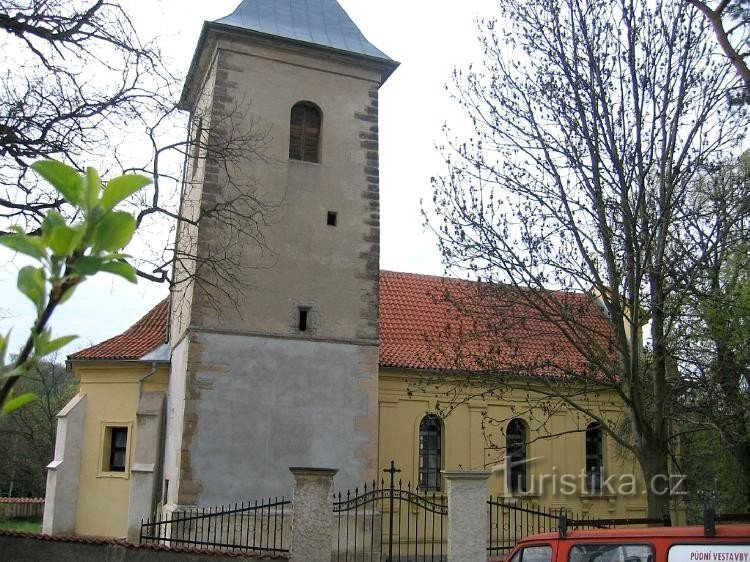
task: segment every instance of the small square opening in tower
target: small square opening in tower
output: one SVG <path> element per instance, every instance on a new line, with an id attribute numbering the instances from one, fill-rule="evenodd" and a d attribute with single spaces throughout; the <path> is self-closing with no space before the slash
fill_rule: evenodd
<path id="1" fill-rule="evenodd" d="M 309 313 L 310 309 L 307 307 L 298 307 L 298 327 L 299 331 L 308 331 Z"/>
<path id="2" fill-rule="evenodd" d="M 337 212 L 333 211 L 328 211 L 327 214 L 327 225 L 332 226 L 337 226 Z"/>

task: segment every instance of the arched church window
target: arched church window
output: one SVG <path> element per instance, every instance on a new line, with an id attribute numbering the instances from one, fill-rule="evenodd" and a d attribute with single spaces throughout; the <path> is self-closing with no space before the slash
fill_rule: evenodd
<path id="1" fill-rule="evenodd" d="M 512 493 L 526 492 L 528 476 L 527 453 L 528 430 L 525 422 L 518 418 L 514 418 L 509 423 L 506 430 L 506 454 L 507 466 L 508 490 Z"/>
<path id="2" fill-rule="evenodd" d="M 588 492 L 597 494 L 602 492 L 603 463 L 603 436 L 601 427 L 598 422 L 592 422 L 587 426 L 585 434 L 586 474 L 586 483 Z"/>
<path id="3" fill-rule="evenodd" d="M 420 421 L 419 436 L 419 470 L 418 487 L 420 491 L 439 491 L 441 487 L 441 423 L 439 417 L 433 414 L 428 414 Z"/>
<path id="4" fill-rule="evenodd" d="M 289 159 L 310 162 L 320 162 L 320 146 L 321 114 L 319 109 L 310 102 L 300 102 L 292 106 L 290 122 L 290 132 Z"/>

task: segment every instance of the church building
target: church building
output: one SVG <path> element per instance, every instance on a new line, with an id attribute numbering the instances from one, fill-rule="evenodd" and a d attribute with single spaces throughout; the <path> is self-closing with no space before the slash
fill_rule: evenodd
<path id="1" fill-rule="evenodd" d="M 204 24 L 179 103 L 191 116 L 189 134 L 195 149 L 188 155 L 180 214 L 195 218 L 233 190 L 250 185 L 259 198 L 278 202 L 269 221 L 259 229 L 272 260 L 257 267 L 267 256 L 224 220 L 181 221 L 175 248 L 186 257 L 175 270 L 176 286 L 168 297 L 122 334 L 68 357 L 69 364 L 80 383 L 80 393 L 60 412 L 55 457 L 49 465 L 44 532 L 137 538 L 141 519 L 156 511 L 167 514 L 191 508 L 286 495 L 291 492 L 290 466 L 337 468 L 335 487 L 345 490 L 377 478 L 392 459 L 421 491 L 443 492 L 441 470 L 493 468 L 492 493 L 604 517 L 641 516 L 645 510 L 644 496 L 618 496 L 592 483 L 592 474 L 637 474 L 635 461 L 609 441 L 595 423 L 571 409 L 562 409 L 545 418 L 518 406 L 523 391 L 466 397 L 445 410 L 445 387 L 460 369 L 434 347 L 447 322 L 458 321 L 442 295 L 473 286 L 470 282 L 379 269 L 378 90 L 399 65 L 365 38 L 336 0 L 243 0 L 230 16 Z M 220 163 L 209 151 L 228 128 L 264 130 L 263 157 Z M 527 354 L 549 354 L 581 360 L 560 331 L 528 327 L 517 332 Z M 588 483 L 567 497 L 533 485 L 534 474 L 585 473 Z M 227 241 L 234 241 L 233 273 L 225 277 L 200 269 L 205 261 L 226 251 Z M 620 420 L 624 412 L 615 398 L 591 396 L 601 414 Z M 250 280 L 241 287 L 221 288 L 226 279 L 250 272 Z M 195 282 L 200 273 L 209 282 Z"/>

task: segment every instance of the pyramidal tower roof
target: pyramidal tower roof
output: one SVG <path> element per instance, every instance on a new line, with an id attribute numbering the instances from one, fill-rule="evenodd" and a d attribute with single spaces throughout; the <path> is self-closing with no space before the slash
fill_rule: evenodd
<path id="1" fill-rule="evenodd" d="M 242 0 L 238 7 L 229 15 L 215 21 L 215 23 L 326 47 L 351 53 L 387 60 L 391 59 L 369 42 L 336 0 Z"/>
<path id="2" fill-rule="evenodd" d="M 243 0 L 230 15 L 204 24 L 186 77 L 178 107 L 189 110 L 195 102 L 196 91 L 195 80 L 208 63 L 206 46 L 217 31 L 261 36 L 335 52 L 361 59 L 381 69 L 381 85 L 400 64 L 393 60 L 369 42 L 336 0 Z"/>

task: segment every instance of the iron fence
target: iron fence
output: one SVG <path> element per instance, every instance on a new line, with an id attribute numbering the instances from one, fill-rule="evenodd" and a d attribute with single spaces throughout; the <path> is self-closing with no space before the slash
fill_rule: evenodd
<path id="1" fill-rule="evenodd" d="M 411 483 L 396 482 L 394 477 L 399 471 L 391 460 L 391 467 L 383 471 L 389 474 L 388 484 L 385 480 L 344 493 L 334 495 L 333 510 L 335 519 L 334 548 L 332 560 L 338 562 L 363 561 L 410 562 L 438 562 L 446 560 L 447 522 L 447 503 L 445 497 L 437 493 L 425 494 L 413 489 Z"/>
<path id="2" fill-rule="evenodd" d="M 670 526 L 671 522 L 668 516 L 661 518 L 612 518 L 602 519 L 579 516 L 564 508 L 547 508 L 530 506 L 521 502 L 509 502 L 505 499 L 490 497 L 488 501 L 490 535 L 487 549 L 490 556 L 509 552 L 518 541 L 529 535 L 548 532 L 559 532 L 564 534 L 567 530 L 582 529 L 610 528 L 618 526 L 643 525 L 659 525 Z"/>
<path id="3" fill-rule="evenodd" d="M 245 553 L 266 554 L 277 554 L 290 552 L 288 547 L 290 510 L 285 508 L 292 503 L 282 497 L 262 502 L 257 501 L 224 506 L 197 508 L 173 512 L 160 519 L 154 517 L 142 522 L 140 538 L 140 544 L 158 544 Z"/>

